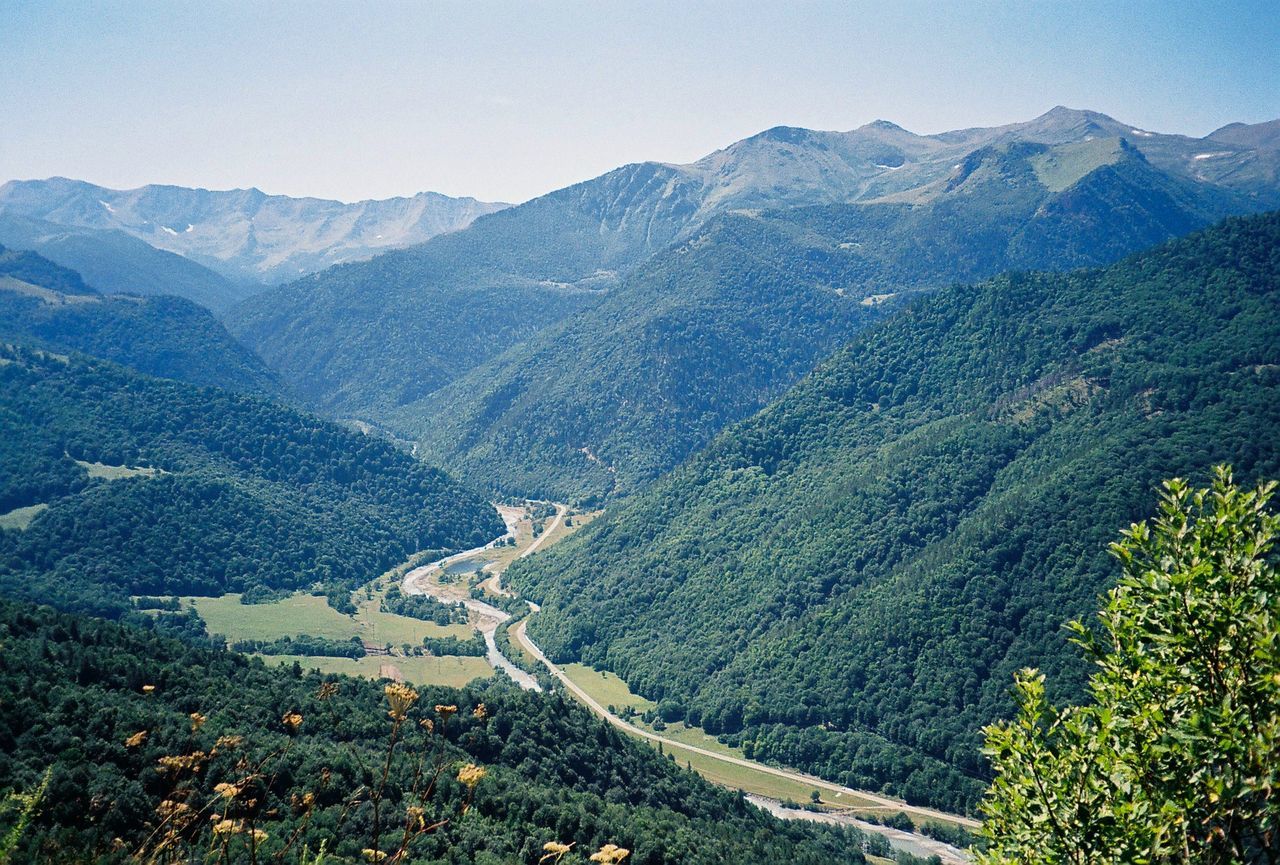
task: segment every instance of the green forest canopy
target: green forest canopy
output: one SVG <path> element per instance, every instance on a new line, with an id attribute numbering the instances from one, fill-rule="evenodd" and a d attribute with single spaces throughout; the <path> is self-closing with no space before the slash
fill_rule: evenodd
<path id="1" fill-rule="evenodd" d="M 1199 477 L 1214 463 L 1231 462 L 1244 479 L 1280 474 L 1280 214 L 1236 219 L 1098 271 L 1013 275 L 941 291 L 867 332 L 768 409 L 730 430 L 680 469 L 556 548 L 510 569 L 512 584 L 544 606 L 529 631 L 554 660 L 583 660 L 613 670 L 641 695 L 668 703 L 666 712 L 737 740 L 754 757 L 800 767 L 856 787 L 884 788 L 914 801 L 972 811 L 986 783 L 979 729 L 1013 710 L 1007 688 L 1014 671 L 1032 663 L 1044 669 L 1062 696 L 1078 696 L 1086 671 L 1062 639 L 1062 621 L 1084 615 L 1115 576 L 1104 549 L 1116 530 L 1144 515 L 1154 485 L 1172 475 Z"/>

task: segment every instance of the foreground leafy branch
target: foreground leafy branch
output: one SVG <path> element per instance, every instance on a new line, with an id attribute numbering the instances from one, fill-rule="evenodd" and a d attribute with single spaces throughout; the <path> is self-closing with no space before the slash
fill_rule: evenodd
<path id="1" fill-rule="evenodd" d="M 1209 489 L 1193 489 L 1183 479 L 1166 482 L 1156 518 L 1130 527 L 1111 548 L 1124 573 L 1101 609 L 1101 636 L 1075 621 L 1069 625 L 1074 640 L 1095 662 L 1088 705 L 1057 710 L 1046 701 L 1043 675 L 1026 669 L 1015 678 L 1018 717 L 986 728 L 986 752 L 997 773 L 983 805 L 991 847 L 981 860 L 990 863 L 1273 863 L 1280 861 L 1280 576 L 1274 554 L 1280 519 L 1267 511 L 1275 483 L 1248 490 L 1237 487 L 1228 468 L 1219 467 Z"/>

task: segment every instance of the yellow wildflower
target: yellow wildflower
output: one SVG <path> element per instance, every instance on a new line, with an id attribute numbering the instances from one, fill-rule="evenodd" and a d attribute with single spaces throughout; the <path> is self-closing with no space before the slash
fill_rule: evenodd
<path id="1" fill-rule="evenodd" d="M 408 806 L 406 810 L 406 815 L 409 826 L 413 829 L 420 831 L 425 828 L 425 813 L 424 809 L 418 806 Z"/>
<path id="2" fill-rule="evenodd" d="M 484 720 L 488 715 L 487 706 L 483 703 L 478 703 L 473 712 L 473 717 L 479 720 Z"/>
<path id="3" fill-rule="evenodd" d="M 589 857 L 591 861 L 601 863 L 610 863 L 610 865 L 615 865 L 621 862 L 629 856 L 630 850 L 626 849 L 610 843 L 605 845 L 598 851 Z"/>
<path id="4" fill-rule="evenodd" d="M 433 719 L 428 718 L 424 718 L 419 721 L 420 726 L 429 734 L 434 732 L 435 727 Z"/>
<path id="5" fill-rule="evenodd" d="M 148 735 L 148 731 L 144 730 L 133 734 L 126 739 L 124 743 L 128 748 L 134 748 L 139 746 L 144 743 Z"/>
<path id="6" fill-rule="evenodd" d="M 193 712 L 189 715 L 191 722 L 191 732 L 196 732 L 204 725 L 207 720 L 206 716 L 199 712 Z"/>
<path id="7" fill-rule="evenodd" d="M 189 806 L 183 802 L 165 799 L 161 802 L 157 808 L 158 813 L 163 817 L 167 819 L 171 819 L 182 815 L 191 810 Z"/>
<path id="8" fill-rule="evenodd" d="M 413 688 L 402 683 L 395 683 L 386 685 L 384 691 L 390 706 L 388 713 L 392 719 L 398 722 L 404 720 L 408 711 L 418 699 L 419 695 Z"/>
<path id="9" fill-rule="evenodd" d="M 337 683 L 333 682 L 325 682 L 319 688 L 316 695 L 319 700 L 324 701 L 329 700 L 338 693 L 339 687 Z"/>
<path id="10" fill-rule="evenodd" d="M 188 755 L 170 755 L 162 756 L 158 761 L 160 771 L 177 773 L 186 770 L 198 772 L 206 757 L 204 753 L 198 751 Z"/>
<path id="11" fill-rule="evenodd" d="M 553 862 L 559 862 L 562 857 L 572 849 L 573 844 L 565 844 L 555 841 L 548 841 L 543 846 L 544 854 L 539 860 L 539 864 L 550 859 Z"/>
<path id="12" fill-rule="evenodd" d="M 436 704 L 435 709 L 436 713 L 440 715 L 445 721 L 452 715 L 457 712 L 457 705 L 448 705 Z"/>
<path id="13" fill-rule="evenodd" d="M 288 712 L 282 718 L 282 723 L 290 734 L 296 733 L 300 727 L 303 721 L 303 717 L 298 712 Z"/>
<path id="14" fill-rule="evenodd" d="M 479 782 L 488 774 L 484 768 L 471 763 L 467 763 L 458 771 L 457 780 L 470 789 L 474 789 Z"/>
<path id="15" fill-rule="evenodd" d="M 371 862 L 379 862 L 387 858 L 387 854 L 379 850 L 368 848 L 362 849 L 362 855 Z"/>
<path id="16" fill-rule="evenodd" d="M 142 686 L 142 692 L 146 694 L 152 693 L 156 690 L 156 686 L 152 684 L 149 684 Z"/>
<path id="17" fill-rule="evenodd" d="M 212 830 L 215 835 L 222 835 L 237 834 L 240 830 L 240 826 L 239 821 L 228 819 L 222 819 L 213 826 Z"/>
<path id="18" fill-rule="evenodd" d="M 218 738 L 214 749 L 231 748 L 238 747 L 243 741 L 243 737 L 238 735 L 225 735 Z"/>

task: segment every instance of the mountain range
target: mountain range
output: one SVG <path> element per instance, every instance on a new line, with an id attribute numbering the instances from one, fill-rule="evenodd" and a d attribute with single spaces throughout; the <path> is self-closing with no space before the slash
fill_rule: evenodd
<path id="1" fill-rule="evenodd" d="M 297 694 L 319 716 L 318 679 L 192 646 L 138 635 L 167 625 L 140 610 L 137 596 L 314 593 L 349 613 L 353 590 L 420 551 L 485 544 L 505 528 L 487 499 L 527 497 L 605 507 L 604 515 L 552 549 L 515 562 L 503 579 L 540 608 L 527 630 L 553 660 L 599 666 L 654 703 L 660 721 L 700 726 L 751 758 L 970 814 L 990 778 L 978 749 L 981 725 L 1011 712 L 1010 677 L 1027 664 L 1044 668 L 1062 700 L 1080 698 L 1086 672 L 1060 632 L 1066 618 L 1085 616 L 1115 576 L 1106 543 L 1149 511 L 1160 479 L 1230 461 L 1244 480 L 1280 476 L 1280 211 L 1280 132 L 1280 122 L 1228 125 L 1200 139 L 1144 130 L 1097 113 L 1059 107 L 1029 122 L 919 136 L 883 120 L 844 133 L 775 127 L 689 164 L 636 163 L 513 207 L 431 195 L 358 204 L 157 186 L 124 192 L 59 178 L 0 186 L 0 595 L 127 622 L 123 629 L 0 603 L 0 633 L 42 634 L 34 659 L 53 684 L 35 688 L 1 659 L 0 783 L 30 786 L 54 754 L 72 753 L 58 735 L 20 736 L 44 690 L 117 711 L 155 675 L 168 687 L 193 657 L 202 694 L 223 690 L 232 669 L 247 683 L 259 726 L 278 725 L 274 693 Z M 492 761 L 511 810 L 486 814 L 495 838 L 531 861 L 551 824 L 585 847 L 620 826 L 647 844 L 637 813 L 683 833 L 682 843 L 653 842 L 652 862 L 687 849 L 690 861 L 861 861 L 841 831 L 775 827 L 735 797 L 699 787 L 675 767 L 635 755 L 559 702 L 497 692 L 491 698 L 521 722 L 470 716 L 450 755 Z M 160 694 L 158 740 L 185 736 L 204 703 Z M 60 809 L 57 837 L 111 844 L 112 832 L 74 827 L 75 810 Z M 115 727 L 96 747 L 124 767 L 133 759 Z M 353 740 L 333 709 L 337 733 L 313 734 L 315 754 Z M 101 789 L 145 805 L 148 797 L 112 775 Z M 364 686 L 341 696 L 368 711 L 380 694 Z M 485 843 L 460 829 L 440 855 Z M 605 822 L 578 819 L 578 802 L 610 809 Z M 71 802 L 91 780 L 55 777 Z M 519 789 L 558 801 L 519 807 Z M 660 786 L 638 794 L 609 773 Z M 473 706 L 464 691 L 439 696 Z"/>
<path id="2" fill-rule="evenodd" d="M 140 295 L 170 295 L 183 297 L 214 311 L 223 311 L 258 290 L 260 286 L 238 283 L 183 256 L 157 248 L 120 230 L 71 227 L 31 218 L 0 213 L 0 243 L 10 248 L 33 251 L 81 275 L 92 285 L 105 292 Z"/>
<path id="3" fill-rule="evenodd" d="M 367 419 L 420 442 L 421 450 L 474 483 L 501 491 L 572 498 L 626 494 L 673 466 L 725 425 L 761 407 L 874 316 L 870 306 L 961 279 L 979 279 L 1012 268 L 1065 268 L 1103 264 L 1231 214 L 1261 210 L 1280 201 L 1272 126 L 1231 127 L 1202 139 L 1148 132 L 1093 112 L 1058 108 L 1028 123 L 919 137 L 883 120 L 844 134 L 776 127 L 686 166 L 638 163 L 477 220 L 469 228 L 371 261 L 332 269 L 246 300 L 226 316 L 227 326 L 303 397 L 322 412 Z M 744 232 L 769 250 L 757 273 L 732 273 L 752 252 L 717 241 Z M 701 334 L 671 355 L 667 337 L 692 328 Z M 776 354 L 769 346 L 784 332 L 791 348 Z"/>
<path id="4" fill-rule="evenodd" d="M 956 281 L 984 278 L 1006 270 L 1061 269 L 1105 263 L 1250 207 L 1238 194 L 1161 172 L 1123 139 L 1097 139 L 1079 144 L 1050 146 L 1023 142 L 989 145 L 971 153 L 938 189 L 918 194 L 918 201 L 822 205 L 713 216 L 691 239 L 655 255 L 590 307 L 499 355 L 421 401 L 377 416 L 392 428 L 419 441 L 421 454 L 455 471 L 474 485 L 555 498 L 605 497 L 630 493 L 677 465 L 725 426 L 761 408 L 864 326 L 916 294 Z"/>
<path id="5" fill-rule="evenodd" d="M 463 228 L 477 217 L 507 206 L 427 192 L 408 197 L 347 203 L 322 199 L 269 195 L 257 189 L 217 191 L 154 184 L 131 190 L 116 190 L 73 179 L 9 181 L 0 188 L 0 214 L 31 218 L 75 229 L 118 230 L 156 248 L 186 257 L 235 282 L 252 285 L 277 284 L 340 263 L 371 257 L 379 252 L 421 242 L 439 234 Z"/>

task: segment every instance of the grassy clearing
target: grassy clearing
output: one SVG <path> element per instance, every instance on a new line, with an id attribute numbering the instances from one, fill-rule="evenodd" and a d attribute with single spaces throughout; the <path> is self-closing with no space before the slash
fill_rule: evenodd
<path id="1" fill-rule="evenodd" d="M 328 605 L 324 597 L 302 594 L 297 594 L 273 603 L 245 605 L 240 603 L 240 593 L 213 598 L 203 597 L 182 598 L 184 606 L 194 607 L 206 623 L 208 632 L 226 637 L 231 642 L 246 640 L 269 640 L 306 634 L 333 639 L 347 639 L 360 634 L 360 627 L 355 618 L 340 614 Z"/>
<path id="2" fill-rule="evenodd" d="M 75 460 L 75 462 L 86 470 L 90 477 L 111 480 L 140 476 L 151 477 L 161 473 L 159 469 L 142 467 L 117 466 L 94 462 Z"/>
<path id="3" fill-rule="evenodd" d="M 699 727 L 690 727 L 682 722 L 675 722 L 668 724 L 662 732 L 653 731 L 652 726 L 644 723 L 638 719 L 634 719 L 633 723 L 637 726 L 659 735 L 668 740 L 698 747 L 728 756 L 745 758 L 744 753 L 739 749 L 726 745 Z"/>
<path id="4" fill-rule="evenodd" d="M 339 673 L 371 679 L 380 678 L 383 666 L 389 664 L 398 669 L 407 682 L 420 685 L 438 685 L 461 687 L 476 679 L 488 678 L 494 671 L 483 658 L 451 656 L 437 657 L 390 657 L 368 656 L 358 659 L 306 656 L 279 655 L 275 656 L 260 656 L 269 664 L 289 665 L 296 661 L 305 669 L 316 669 L 326 673 Z"/>
<path id="5" fill-rule="evenodd" d="M 674 756 L 677 762 L 688 765 L 708 780 L 731 789 L 737 789 L 780 800 L 789 800 L 799 803 L 809 802 L 814 787 L 758 770 L 727 762 L 688 750 L 679 743 L 663 739 L 662 750 Z M 838 797 L 833 793 L 821 791 L 824 803 L 854 806 L 870 804 L 866 799 L 849 797 Z M 657 747 L 651 740 L 645 740 L 652 746 Z"/>
<path id="6" fill-rule="evenodd" d="M 306 634 L 334 639 L 346 639 L 357 636 L 379 645 L 389 643 L 397 647 L 406 642 L 419 646 L 425 636 L 440 637 L 451 635 L 466 640 L 472 631 L 467 625 L 458 624 L 446 626 L 383 612 L 379 609 L 381 593 L 376 591 L 372 600 L 362 599 L 355 617 L 340 614 L 327 604 L 325 598 L 299 593 L 274 603 L 246 605 L 240 604 L 240 594 L 229 594 L 216 598 L 194 597 L 183 598 L 184 605 L 193 606 L 206 622 L 210 633 L 224 636 L 231 642 L 242 640 L 265 640 Z"/>
<path id="7" fill-rule="evenodd" d="M 37 515 L 49 507 L 47 503 L 42 503 L 34 505 L 18 508 L 0 515 L 0 529 L 25 530 Z"/>
<path id="8" fill-rule="evenodd" d="M 632 707 L 638 712 L 643 712 L 656 707 L 655 703 L 631 692 L 626 684 L 613 673 L 597 671 L 588 666 L 578 663 L 571 663 L 560 666 L 566 676 L 604 706 L 612 706 L 619 710 L 625 707 Z"/>
<path id="9" fill-rule="evenodd" d="M 397 648 L 406 642 L 416 646 L 421 644 L 424 637 L 443 637 L 452 635 L 461 640 L 469 639 L 473 628 L 464 624 L 439 625 L 435 623 L 380 611 L 381 594 L 375 592 L 374 599 L 360 602 L 357 617 L 361 625 L 361 637 L 377 644 L 390 643 Z"/>

